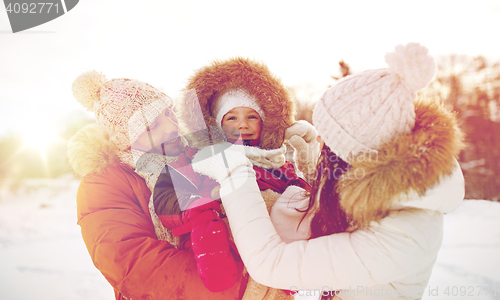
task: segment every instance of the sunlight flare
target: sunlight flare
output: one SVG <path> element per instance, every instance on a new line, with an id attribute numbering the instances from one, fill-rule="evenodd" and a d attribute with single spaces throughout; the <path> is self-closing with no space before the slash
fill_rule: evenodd
<path id="1" fill-rule="evenodd" d="M 45 155 L 48 147 L 56 141 L 58 137 L 54 124 L 48 122 L 44 122 L 36 120 L 30 124 L 32 126 L 26 126 L 22 131 L 22 136 L 24 143 L 24 147 L 34 148 L 43 155 Z"/>

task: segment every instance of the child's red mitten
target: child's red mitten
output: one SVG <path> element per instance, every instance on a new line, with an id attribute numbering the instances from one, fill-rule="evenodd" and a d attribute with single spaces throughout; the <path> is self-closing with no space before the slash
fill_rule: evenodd
<path id="1" fill-rule="evenodd" d="M 200 198 L 190 205 L 188 209 L 182 214 L 183 225 L 172 230 L 175 236 L 191 230 L 191 246 L 197 262 L 198 272 L 205 286 L 212 292 L 218 292 L 226 290 L 234 285 L 238 277 L 238 265 L 232 253 L 228 229 L 225 223 L 221 220 L 219 215 L 221 211 L 219 203 L 209 198 Z"/>

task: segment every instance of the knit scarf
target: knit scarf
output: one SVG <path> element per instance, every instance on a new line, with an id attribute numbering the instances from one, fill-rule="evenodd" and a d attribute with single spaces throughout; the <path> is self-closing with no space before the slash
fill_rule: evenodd
<path id="1" fill-rule="evenodd" d="M 283 166 L 286 162 L 285 158 L 286 146 L 284 145 L 277 149 L 270 150 L 266 150 L 251 146 L 243 146 L 247 157 L 251 161 L 253 165 L 263 168 L 270 169 L 279 168 Z"/>

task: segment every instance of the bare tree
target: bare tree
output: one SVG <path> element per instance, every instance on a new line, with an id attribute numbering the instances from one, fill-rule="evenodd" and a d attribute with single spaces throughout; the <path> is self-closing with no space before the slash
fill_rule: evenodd
<path id="1" fill-rule="evenodd" d="M 341 76 L 342 77 L 330 76 L 335 80 L 339 80 L 350 75 L 351 75 L 350 66 L 342 60 L 337 64 L 339 64 L 339 68 Z"/>
<path id="2" fill-rule="evenodd" d="M 464 172 L 466 187 L 466 198 L 473 199 L 483 199 L 500 200 L 500 194 L 500 77 L 500 63 L 491 63 L 481 56 L 473 58 L 465 56 L 451 55 L 439 59 L 437 77 L 424 92 L 442 101 L 450 109 L 456 112 L 461 126 L 466 134 L 466 140 L 467 147 L 460 155 L 460 162 Z"/>

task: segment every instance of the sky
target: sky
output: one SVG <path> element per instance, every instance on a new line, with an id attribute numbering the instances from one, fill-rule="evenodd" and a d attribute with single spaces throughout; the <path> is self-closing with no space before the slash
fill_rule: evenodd
<path id="1" fill-rule="evenodd" d="M 500 61 L 500 42 L 498 31 L 500 27 L 500 2 L 492 0 L 460 1 L 447 0 L 397 1 L 260 1 L 163 1 L 87 0 L 79 2 L 75 8 L 57 19 L 22 32 L 12 33 L 6 11 L 0 7 L 0 133 L 39 128 L 46 132 L 59 129 L 49 127 L 75 112 L 84 110 L 72 96 L 71 87 L 73 80 L 82 73 L 91 70 L 101 71 L 108 79 L 125 77 L 147 82 L 178 100 L 189 77 L 198 69 L 217 59 L 241 56 L 263 61 L 285 85 L 307 88 L 322 92 L 334 82 L 330 76 L 338 74 L 338 61 L 344 59 L 355 72 L 367 69 L 385 67 L 383 56 L 397 45 L 417 41 L 428 48 L 435 57 L 451 54 L 482 55 L 494 61 Z"/>

